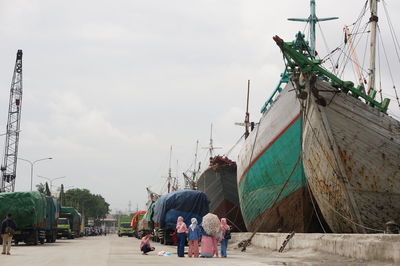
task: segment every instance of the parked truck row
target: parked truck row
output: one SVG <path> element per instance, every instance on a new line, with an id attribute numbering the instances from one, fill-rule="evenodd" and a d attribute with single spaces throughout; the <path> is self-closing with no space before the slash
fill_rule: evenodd
<path id="1" fill-rule="evenodd" d="M 59 202 L 54 198 L 36 191 L 22 192 L 0 193 L 0 215 L 1 221 L 10 212 L 17 226 L 17 229 L 13 238 L 16 245 L 20 242 L 33 245 L 56 242 L 56 239 L 62 237 L 72 238 L 81 236 L 83 222 L 80 213 L 72 207 L 67 207 L 61 206 Z"/>

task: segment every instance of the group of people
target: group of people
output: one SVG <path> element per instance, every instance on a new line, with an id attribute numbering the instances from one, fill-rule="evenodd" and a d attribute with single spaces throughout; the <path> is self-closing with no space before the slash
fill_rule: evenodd
<path id="1" fill-rule="evenodd" d="M 220 220 L 219 228 L 216 230 L 220 233 L 216 236 L 207 234 L 201 225 L 198 225 L 198 222 L 196 218 L 192 218 L 188 229 L 185 223 L 183 217 L 179 216 L 177 220 L 176 228 L 177 238 L 177 253 L 178 257 L 184 257 L 184 253 L 186 240 L 188 240 L 189 249 L 188 250 L 188 257 L 205 257 L 209 258 L 214 257 L 219 257 L 218 250 L 218 241 L 220 241 L 221 251 L 220 249 L 221 257 L 226 258 L 227 256 L 227 252 L 228 242 L 230 238 L 230 228 L 225 217 Z M 141 250 L 146 256 L 148 252 L 156 250 L 150 244 L 150 239 L 153 235 L 149 234 L 142 238 L 140 246 Z M 199 244 L 201 244 L 201 252 L 199 252 Z"/>
<path id="2" fill-rule="evenodd" d="M 189 245 L 188 256 L 191 257 L 199 257 L 199 255 L 202 257 L 219 257 L 218 252 L 218 240 L 221 244 L 221 257 L 227 257 L 227 252 L 228 242 L 230 238 L 230 227 L 227 223 L 226 218 L 221 218 L 219 228 L 220 233 L 216 236 L 207 234 L 203 227 L 197 224 L 198 223 L 196 218 L 191 218 L 191 225 L 187 229 L 182 217 L 179 217 L 177 222 L 178 244 L 178 257 L 184 257 L 184 250 L 186 239 L 186 234 Z M 199 254 L 199 243 L 201 243 L 201 251 Z"/>

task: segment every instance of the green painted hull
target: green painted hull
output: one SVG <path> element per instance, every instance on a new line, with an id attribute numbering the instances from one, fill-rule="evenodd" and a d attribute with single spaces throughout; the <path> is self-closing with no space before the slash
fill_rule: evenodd
<path id="1" fill-rule="evenodd" d="M 295 231 L 300 232 L 321 232 L 316 216 L 317 207 L 313 208 L 311 194 L 308 188 L 301 158 L 302 148 L 302 118 L 300 114 L 300 108 L 294 92 L 289 84 L 282 92 L 279 98 L 263 117 L 258 125 L 249 135 L 239 155 L 238 166 L 238 183 L 240 204 L 246 227 L 249 231 L 270 232 L 280 231 L 285 232 Z"/>

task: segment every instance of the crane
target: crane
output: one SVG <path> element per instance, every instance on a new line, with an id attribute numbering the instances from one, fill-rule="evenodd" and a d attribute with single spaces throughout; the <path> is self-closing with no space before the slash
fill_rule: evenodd
<path id="1" fill-rule="evenodd" d="M 359 61 L 353 45 L 353 41 L 352 36 L 347 25 L 342 29 L 344 30 L 346 43 L 348 43 L 351 54 L 353 65 L 355 69 L 357 76 L 359 84 L 362 88 L 364 88 L 364 84 L 368 83 L 363 75 Z"/>
<path id="2" fill-rule="evenodd" d="M 22 96 L 23 89 L 22 82 L 22 50 L 17 50 L 16 61 L 11 85 L 9 105 L 8 116 L 6 131 L 6 136 L 3 162 L 0 169 L 1 171 L 1 183 L 0 192 L 13 192 L 15 189 L 15 184 L 17 164 L 18 147 L 20 127 Z"/>

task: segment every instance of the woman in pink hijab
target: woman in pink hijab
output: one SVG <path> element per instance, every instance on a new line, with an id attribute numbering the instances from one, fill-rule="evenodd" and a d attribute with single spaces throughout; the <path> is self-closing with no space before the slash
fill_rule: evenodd
<path id="1" fill-rule="evenodd" d="M 188 231 L 187 227 L 182 216 L 179 216 L 177 220 L 176 231 L 177 229 L 178 242 L 177 249 L 178 257 L 184 257 L 184 251 L 186 239 L 186 234 Z"/>
<path id="2" fill-rule="evenodd" d="M 221 241 L 221 257 L 227 257 L 227 248 L 229 239 L 231 238 L 230 233 L 230 227 L 227 223 L 227 222 L 226 218 L 221 218 L 221 221 L 220 226 L 222 238 Z"/>

